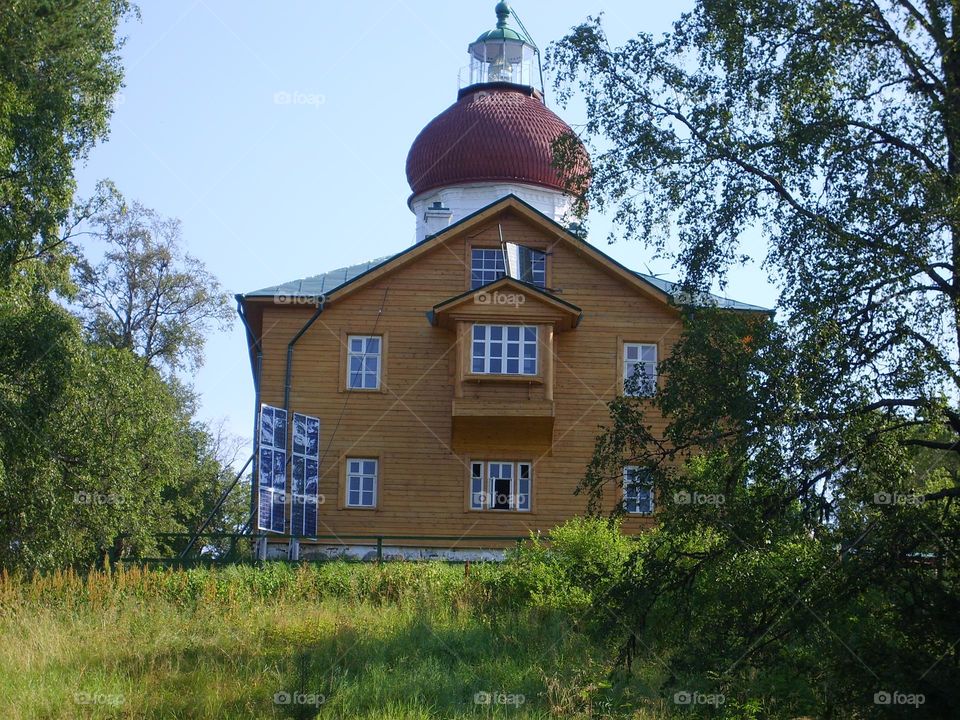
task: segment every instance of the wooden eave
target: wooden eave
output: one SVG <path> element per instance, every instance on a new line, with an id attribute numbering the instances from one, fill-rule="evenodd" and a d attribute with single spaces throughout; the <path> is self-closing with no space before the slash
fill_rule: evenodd
<path id="1" fill-rule="evenodd" d="M 434 306 L 429 318 L 434 326 L 452 330 L 458 321 L 501 321 L 505 323 L 536 324 L 552 324 L 558 332 L 569 331 L 578 325 L 583 314 L 580 308 L 536 286 L 508 277 L 504 277 L 479 288 L 456 295 Z M 497 304 L 497 298 L 512 298 L 523 298 L 522 303 Z"/>

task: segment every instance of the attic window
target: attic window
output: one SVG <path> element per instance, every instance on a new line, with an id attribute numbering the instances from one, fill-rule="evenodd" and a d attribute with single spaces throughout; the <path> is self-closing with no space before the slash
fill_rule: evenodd
<path id="1" fill-rule="evenodd" d="M 349 335 L 348 340 L 348 353 L 347 388 L 353 390 L 378 390 L 380 386 L 381 350 L 382 337 L 378 336 L 369 336 Z"/>
<path id="2" fill-rule="evenodd" d="M 636 397 L 648 397 L 653 395 L 656 389 L 657 379 L 657 345 L 650 343 L 623 343 L 623 368 L 624 394 Z"/>
<path id="3" fill-rule="evenodd" d="M 475 289 L 504 277 L 506 273 L 503 252 L 498 248 L 495 249 L 472 249 L 471 276 L 471 289 Z"/>
<path id="4" fill-rule="evenodd" d="M 471 255 L 471 289 L 476 289 L 508 275 L 504 252 L 501 248 L 473 248 Z M 523 246 L 508 244 L 508 248 L 512 248 L 516 251 L 511 262 L 511 267 L 516 266 L 514 273 L 517 279 L 542 288 L 546 288 L 546 253 Z"/>

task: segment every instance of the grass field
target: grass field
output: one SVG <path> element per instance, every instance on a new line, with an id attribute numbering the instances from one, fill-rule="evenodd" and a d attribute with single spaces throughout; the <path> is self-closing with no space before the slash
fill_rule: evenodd
<path id="1" fill-rule="evenodd" d="M 475 566 L 466 578 L 463 566 L 403 563 L 378 565 L 332 563 L 295 569 L 279 564 L 262 568 L 238 566 L 220 570 L 106 572 L 80 576 L 70 572 L 27 579 L 0 574 L 0 718 L 252 718 L 297 717 L 394 719 L 433 718 L 666 718 L 672 715 L 646 683 L 656 684 L 655 668 L 610 687 L 610 654 L 581 631 L 572 613 L 535 607 L 501 609 L 490 595 L 488 579 L 499 569 Z"/>

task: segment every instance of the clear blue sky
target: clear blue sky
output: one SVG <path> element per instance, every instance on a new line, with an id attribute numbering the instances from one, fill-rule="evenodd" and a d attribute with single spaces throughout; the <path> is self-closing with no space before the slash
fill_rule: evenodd
<path id="1" fill-rule="evenodd" d="M 126 196 L 182 221 L 186 250 L 204 261 L 232 295 L 400 251 L 413 241 L 414 217 L 405 204 L 409 191 L 403 170 L 407 151 L 420 129 L 456 99 L 458 70 L 467 64 L 466 44 L 495 23 L 494 1 L 363 0 L 359 2 L 239 2 L 224 0 L 142 0 L 142 20 L 126 24 L 125 84 L 111 124 L 111 139 L 96 148 L 78 172 L 80 196 L 90 195 L 97 180 L 111 177 Z M 588 15 L 603 12 L 611 41 L 620 42 L 640 31 L 662 33 L 690 3 L 641 0 L 515 0 L 514 7 L 539 45 L 544 48 Z M 231 433 L 250 438 L 254 397 L 244 336 L 239 321 L 230 331 L 209 336 L 205 365 L 193 380 L 201 396 L 201 418 L 225 421 Z M 609 224 L 593 216 L 590 237 L 625 265 L 675 278 L 678 273 L 637 243 L 604 244 Z M 743 301 L 772 307 L 776 295 L 762 271 L 750 266 L 731 273 L 728 295 Z M 548 104 L 574 127 L 585 120 L 582 107 L 560 108 L 550 102 L 548 77 Z M 277 93 L 297 94 L 298 103 L 277 104 Z"/>

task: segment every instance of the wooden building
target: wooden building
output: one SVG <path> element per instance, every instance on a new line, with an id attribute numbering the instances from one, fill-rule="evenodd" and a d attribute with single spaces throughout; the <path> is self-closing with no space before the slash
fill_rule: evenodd
<path id="1" fill-rule="evenodd" d="M 396 255 L 240 295 L 258 401 L 271 414 L 258 424 L 257 478 L 252 503 L 257 527 L 284 535 L 320 536 L 319 545 L 372 545 L 364 536 L 386 536 L 389 547 L 466 549 L 502 545 L 484 538 L 544 532 L 584 510 L 584 499 L 573 494 L 590 458 L 599 426 L 608 419 L 606 404 L 624 389 L 624 378 L 636 372 L 643 393 L 655 391 L 657 362 L 666 356 L 682 330 L 671 283 L 630 270 L 576 235 L 571 229 L 569 183 L 590 169 L 586 155 L 568 177 L 560 177 L 553 163 L 552 141 L 571 129 L 544 105 L 534 44 L 522 29 L 512 29 L 509 7 L 497 5 L 498 25 L 469 46 L 472 76 L 454 103 L 419 134 L 408 155 L 409 205 L 416 216 L 416 242 Z M 627 469 L 627 530 L 638 531 L 652 522 L 655 495 L 640 473 Z M 762 308 L 715 299 L 732 310 L 757 311 Z M 306 418 L 318 419 L 309 441 L 303 439 Z"/>

